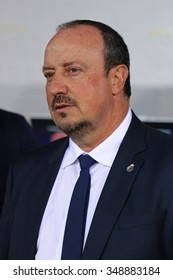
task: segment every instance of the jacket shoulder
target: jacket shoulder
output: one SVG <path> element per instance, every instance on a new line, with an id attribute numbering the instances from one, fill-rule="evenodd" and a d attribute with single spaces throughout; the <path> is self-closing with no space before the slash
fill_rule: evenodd
<path id="1" fill-rule="evenodd" d="M 21 167 L 30 165 L 31 168 L 34 168 L 36 165 L 41 164 L 41 165 L 45 163 L 50 162 L 50 163 L 57 160 L 59 157 L 63 155 L 68 146 L 69 141 L 68 138 L 69 137 L 65 137 L 61 139 L 59 139 L 48 144 L 31 150 L 26 152 L 25 152 L 17 158 L 16 159 L 13 164 L 16 166 L 18 166 L 20 165 Z"/>

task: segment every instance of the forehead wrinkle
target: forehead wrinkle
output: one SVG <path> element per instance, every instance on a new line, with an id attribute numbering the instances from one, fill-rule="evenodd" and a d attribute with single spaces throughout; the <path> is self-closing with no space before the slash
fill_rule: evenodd
<path id="1" fill-rule="evenodd" d="M 80 45 L 68 46 L 61 45 L 57 47 L 55 46 L 54 45 L 52 49 L 51 45 L 49 49 L 46 53 L 45 56 L 44 65 L 44 69 L 47 68 L 51 68 L 53 69 L 55 65 L 65 67 L 75 65 L 75 64 L 81 66 L 86 67 L 87 65 L 88 64 L 84 61 L 88 58 L 88 61 L 93 61 L 94 58 L 98 57 L 98 59 L 104 59 L 104 54 L 103 49 L 93 48 L 86 48 L 85 45 L 79 46 Z"/>

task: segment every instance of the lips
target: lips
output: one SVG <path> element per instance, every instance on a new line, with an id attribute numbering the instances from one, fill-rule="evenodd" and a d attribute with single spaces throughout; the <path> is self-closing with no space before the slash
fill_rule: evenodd
<path id="1" fill-rule="evenodd" d="M 63 103 L 57 104 L 56 102 L 55 107 L 56 112 L 57 111 L 68 108 L 73 106 L 74 105 Z"/>
<path id="2" fill-rule="evenodd" d="M 57 104 L 55 105 L 56 109 L 61 109 L 70 105 L 66 104 Z"/>
<path id="3" fill-rule="evenodd" d="M 55 96 L 52 102 L 52 105 L 51 106 L 53 111 L 60 110 L 74 106 L 78 105 L 76 103 L 76 101 L 71 98 L 67 96 L 58 95 L 60 96 Z"/>

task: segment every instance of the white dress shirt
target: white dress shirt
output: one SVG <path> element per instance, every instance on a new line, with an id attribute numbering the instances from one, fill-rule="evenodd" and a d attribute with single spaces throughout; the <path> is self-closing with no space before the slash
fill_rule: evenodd
<path id="1" fill-rule="evenodd" d="M 61 259 L 61 254 L 65 227 L 68 210 L 72 193 L 80 172 L 80 167 L 78 157 L 85 152 L 78 147 L 71 139 L 69 145 L 66 151 L 57 176 L 52 189 L 42 220 L 37 243 L 37 248 L 36 259 L 42 259 L 56 260 Z M 132 116 L 131 110 L 129 109 L 128 113 L 123 121 L 115 131 L 103 142 L 89 153 L 88 154 L 98 162 L 90 168 L 91 180 L 91 185 L 86 224 L 84 243 L 85 243 L 89 230 L 96 206 L 111 167 L 117 153 L 120 145 L 130 124 Z"/>

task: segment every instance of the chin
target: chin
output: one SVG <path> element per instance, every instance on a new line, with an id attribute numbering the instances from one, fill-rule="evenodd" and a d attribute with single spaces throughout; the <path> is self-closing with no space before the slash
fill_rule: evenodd
<path id="1" fill-rule="evenodd" d="M 85 136 L 83 135 L 87 134 L 93 130 L 92 123 L 86 120 L 82 120 L 84 121 L 74 122 L 62 122 L 56 125 L 63 131 L 63 132 L 69 136 L 76 137 Z"/>

